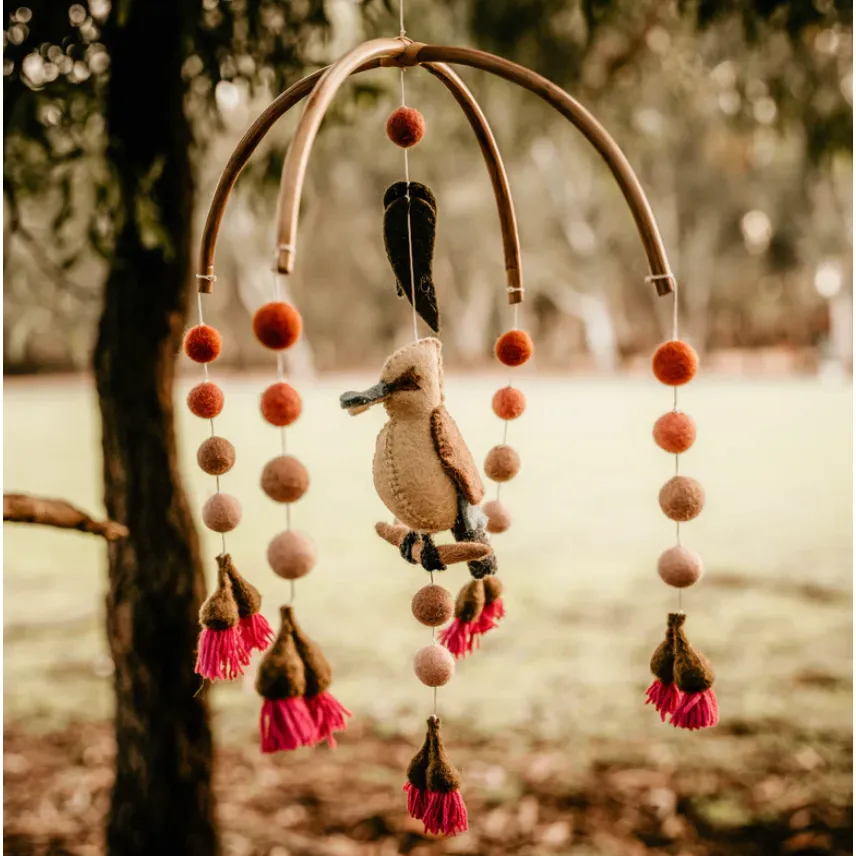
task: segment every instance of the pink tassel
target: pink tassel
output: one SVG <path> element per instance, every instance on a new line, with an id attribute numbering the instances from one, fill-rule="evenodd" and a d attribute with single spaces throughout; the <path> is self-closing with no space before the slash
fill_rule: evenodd
<path id="1" fill-rule="evenodd" d="M 260 715 L 261 748 L 263 753 L 272 753 L 278 751 L 289 751 L 304 746 L 312 746 L 315 736 L 315 728 L 303 697 L 294 697 L 272 701 L 265 698 Z"/>
<path id="2" fill-rule="evenodd" d="M 272 641 L 275 635 L 268 622 L 262 614 L 257 612 L 240 620 L 240 628 L 243 644 L 248 653 L 255 649 L 265 651 Z"/>
<path id="3" fill-rule="evenodd" d="M 468 830 L 468 820 L 466 808 L 458 790 L 450 793 L 434 792 L 428 792 L 427 804 L 422 818 L 426 831 L 436 835 L 454 836 Z"/>
<path id="4" fill-rule="evenodd" d="M 314 734 L 313 745 L 326 740 L 331 748 L 336 748 L 336 742 L 333 736 L 333 731 L 344 731 L 347 726 L 345 717 L 350 717 L 354 715 L 346 708 L 329 692 L 324 692 L 318 695 L 306 699 L 306 705 L 314 727 Z"/>
<path id="5" fill-rule="evenodd" d="M 451 652 L 456 659 L 464 657 L 473 652 L 474 647 L 479 647 L 479 639 L 474 634 L 475 622 L 465 622 L 455 619 L 443 632 L 439 641 Z"/>
<path id="6" fill-rule="evenodd" d="M 671 724 L 676 727 L 693 730 L 715 726 L 718 721 L 718 703 L 713 689 L 708 689 L 701 692 L 684 693 L 671 718 Z"/>
<path id="7" fill-rule="evenodd" d="M 683 695 L 674 682 L 666 684 L 657 678 L 647 690 L 646 695 L 647 699 L 645 704 L 652 704 L 659 713 L 661 717 L 661 721 L 665 722 L 666 716 L 673 713 L 677 708 Z"/>
<path id="8" fill-rule="evenodd" d="M 244 648 L 238 625 L 224 630 L 214 630 L 204 627 L 199 637 L 198 650 L 195 672 L 205 678 L 211 679 L 232 680 L 244 674 L 244 666 L 249 663 L 249 658 Z"/>
<path id="9" fill-rule="evenodd" d="M 505 608 L 501 598 L 497 599 L 486 605 L 478 619 L 474 624 L 472 631 L 472 636 L 477 637 L 482 636 L 489 631 L 497 627 L 499 623 L 505 616 Z M 478 648 L 478 639 L 476 639 L 476 645 Z"/>
<path id="10" fill-rule="evenodd" d="M 409 816 L 418 820 L 422 820 L 427 807 L 428 795 L 426 791 L 416 787 L 408 781 L 402 789 L 407 793 L 407 805 Z"/>

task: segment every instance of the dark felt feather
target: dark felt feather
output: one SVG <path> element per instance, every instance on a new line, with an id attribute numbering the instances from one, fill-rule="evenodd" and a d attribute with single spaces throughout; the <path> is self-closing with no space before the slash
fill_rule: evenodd
<path id="1" fill-rule="evenodd" d="M 395 275 L 397 292 L 411 302 L 414 290 L 416 311 L 434 332 L 439 332 L 439 315 L 433 278 L 432 267 L 436 228 L 437 209 L 435 197 L 428 187 L 419 183 L 396 182 L 388 188 L 384 196 L 384 240 L 386 252 Z M 414 278 L 411 282 L 410 253 L 408 234 L 408 210 L 410 217 Z"/>

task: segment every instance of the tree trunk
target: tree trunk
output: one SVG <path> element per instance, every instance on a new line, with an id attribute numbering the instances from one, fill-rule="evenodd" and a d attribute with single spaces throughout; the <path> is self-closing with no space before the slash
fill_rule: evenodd
<path id="1" fill-rule="evenodd" d="M 173 382 L 189 291 L 193 185 L 189 153 L 191 133 L 184 111 L 181 69 L 186 32 L 185 8 L 196 14 L 196 3 L 137 0 L 115 8 L 104 35 L 112 60 L 107 106 L 110 160 L 121 192 L 121 218 L 94 360 L 102 420 L 106 512 L 111 519 L 128 525 L 129 537 L 110 544 L 107 629 L 115 670 L 117 761 L 107 835 L 108 852 L 117 856 L 181 853 L 185 856 L 215 856 L 219 853 L 210 783 L 212 752 L 207 706 L 193 669 L 198 610 L 205 591 L 196 533 L 178 472 L 173 419 Z"/>

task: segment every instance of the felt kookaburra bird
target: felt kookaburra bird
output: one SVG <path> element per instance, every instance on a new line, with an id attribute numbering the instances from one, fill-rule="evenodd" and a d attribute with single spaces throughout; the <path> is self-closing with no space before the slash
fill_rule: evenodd
<path id="1" fill-rule="evenodd" d="M 390 418 L 377 437 L 373 466 L 374 483 L 378 494 L 391 513 L 410 530 L 400 545 L 403 557 L 414 564 L 414 546 L 421 541 L 421 563 L 429 572 L 445 568 L 431 535 L 450 529 L 456 541 L 488 545 L 483 515 L 478 506 L 484 495 L 484 487 L 476 465 L 456 424 L 444 406 L 441 342 L 435 338 L 425 338 L 400 348 L 385 361 L 379 383 L 362 392 L 345 392 L 340 399 L 341 407 L 354 416 L 365 411 L 374 404 L 382 402 Z M 496 571 L 495 555 L 491 553 L 485 557 L 468 563 L 471 574 L 478 579 Z"/>

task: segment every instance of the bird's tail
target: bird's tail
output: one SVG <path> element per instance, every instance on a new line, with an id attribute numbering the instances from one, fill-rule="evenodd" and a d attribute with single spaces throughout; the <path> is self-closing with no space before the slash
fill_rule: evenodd
<path id="1" fill-rule="evenodd" d="M 474 542 L 489 545 L 490 541 L 485 528 L 486 524 L 486 518 L 479 507 L 471 505 L 465 500 L 460 500 L 459 505 L 459 513 L 452 534 L 457 542 Z M 480 579 L 496 573 L 497 569 L 496 556 L 493 552 L 483 559 L 467 563 L 473 579 Z"/>

